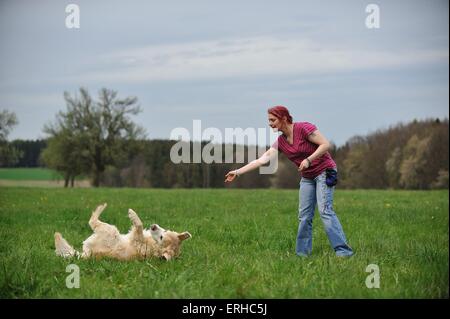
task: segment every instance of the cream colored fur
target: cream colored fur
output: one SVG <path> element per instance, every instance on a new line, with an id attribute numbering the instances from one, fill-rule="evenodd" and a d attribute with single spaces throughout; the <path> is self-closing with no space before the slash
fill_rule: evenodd
<path id="1" fill-rule="evenodd" d="M 157 257 L 169 260 L 179 255 L 182 241 L 191 237 L 190 233 L 186 232 L 180 233 L 162 229 L 159 225 L 153 224 L 149 230 L 144 230 L 142 222 L 133 210 L 129 208 L 128 215 L 132 223 L 132 228 L 128 234 L 121 234 L 115 226 L 103 222 L 99 220 L 100 215 L 107 206 L 106 203 L 97 207 L 88 222 L 94 233 L 83 242 L 82 254 L 77 251 L 64 239 L 60 233 L 56 232 L 54 236 L 55 242 L 55 251 L 57 255 L 66 258 L 72 257 L 85 258 L 92 258 L 107 257 L 124 260 L 142 259 L 152 257 Z"/>

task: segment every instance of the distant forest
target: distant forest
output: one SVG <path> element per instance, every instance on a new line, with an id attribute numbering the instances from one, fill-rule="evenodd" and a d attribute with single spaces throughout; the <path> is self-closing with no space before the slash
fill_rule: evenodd
<path id="1" fill-rule="evenodd" d="M 387 129 L 377 131 L 366 136 L 355 136 L 339 147 L 334 146 L 330 152 L 337 163 L 339 175 L 339 188 L 358 189 L 426 189 L 449 188 L 449 120 L 429 119 L 431 120 L 416 121 L 406 124 L 398 124 Z M 121 187 L 199 188 L 219 188 L 223 187 L 240 188 L 297 188 L 300 178 L 294 165 L 284 155 L 280 154 L 277 173 L 271 175 L 260 175 L 257 170 L 239 177 L 236 182 L 226 186 L 224 184 L 224 176 L 228 171 L 239 167 L 244 164 L 212 163 L 173 164 L 170 160 L 170 149 L 177 141 L 163 140 L 138 140 L 135 154 L 115 166 L 107 166 L 100 176 L 100 186 Z M 48 140 L 14 140 L 9 144 L 19 151 L 20 156 L 15 164 L 7 167 L 35 167 L 44 166 L 41 154 L 48 145 Z M 224 151 L 227 145 L 222 145 Z"/>

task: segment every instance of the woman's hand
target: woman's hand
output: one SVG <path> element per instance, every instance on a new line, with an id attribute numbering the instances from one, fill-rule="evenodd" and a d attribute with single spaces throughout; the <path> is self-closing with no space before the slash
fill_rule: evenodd
<path id="1" fill-rule="evenodd" d="M 298 169 L 298 171 L 302 171 L 310 167 L 310 161 L 308 159 L 304 159 L 301 163 Z"/>
<path id="2" fill-rule="evenodd" d="M 234 170 L 229 172 L 224 176 L 226 177 L 225 182 L 226 183 L 232 182 L 238 175 L 237 174 L 236 170 Z"/>

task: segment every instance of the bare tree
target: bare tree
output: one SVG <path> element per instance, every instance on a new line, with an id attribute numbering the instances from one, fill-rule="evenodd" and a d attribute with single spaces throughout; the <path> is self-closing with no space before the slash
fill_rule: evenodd
<path id="1" fill-rule="evenodd" d="M 83 156 L 83 164 L 87 160 L 90 164 L 88 168 L 84 165 L 80 167 L 92 177 L 92 184 L 97 188 L 100 184 L 101 176 L 107 165 L 118 165 L 129 160 L 130 153 L 137 144 L 129 142 L 137 139 L 144 138 L 144 130 L 130 119 L 130 115 L 137 115 L 141 110 L 137 103 L 137 97 L 127 97 L 123 99 L 118 99 L 116 91 L 110 90 L 104 88 L 99 91 L 98 101 L 94 101 L 85 88 L 80 88 L 80 96 L 73 97 L 65 91 L 64 96 L 67 106 L 66 112 L 59 112 L 55 123 L 44 126 L 44 130 L 51 138 L 60 137 L 63 144 L 75 143 L 76 154 L 69 154 L 60 158 L 64 160 L 68 157 Z"/>

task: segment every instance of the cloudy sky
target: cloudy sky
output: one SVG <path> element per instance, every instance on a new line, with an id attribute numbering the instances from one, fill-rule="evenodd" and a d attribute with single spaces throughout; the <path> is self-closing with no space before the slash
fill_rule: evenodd
<path id="1" fill-rule="evenodd" d="M 191 131 L 194 119 L 202 120 L 202 128 L 215 127 L 224 132 L 225 128 L 267 128 L 266 109 L 273 105 L 286 105 L 291 111 L 295 121 L 312 121 L 334 143 L 341 146 L 350 136 L 366 134 L 400 122 L 433 117 L 449 117 L 449 33 L 448 0 L 390 1 L 274 1 L 197 1 L 34 1 L 0 0 L 0 108 L 15 111 L 20 122 L 9 137 L 31 139 L 46 137 L 41 128 L 65 107 L 63 91 L 74 93 L 83 85 L 94 95 L 103 87 L 117 90 L 120 96 L 137 96 L 143 112 L 134 119 L 146 129 L 148 138 L 168 138 L 175 127 L 184 127 Z M 66 5 L 76 3 L 80 9 L 80 29 L 66 29 Z M 366 28 L 366 5 L 376 3 L 380 9 L 380 29 Z"/>

